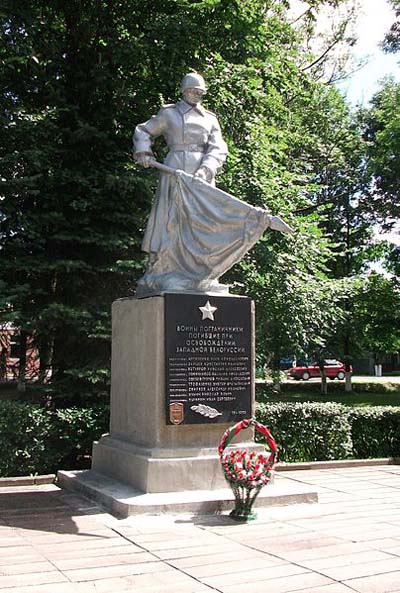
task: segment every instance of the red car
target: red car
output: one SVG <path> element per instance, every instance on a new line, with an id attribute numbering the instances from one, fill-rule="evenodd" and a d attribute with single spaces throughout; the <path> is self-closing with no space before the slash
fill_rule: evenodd
<path id="1" fill-rule="evenodd" d="M 294 366 L 286 371 L 288 377 L 298 380 L 302 379 L 305 380 L 312 378 L 321 376 L 320 367 L 316 362 L 312 364 L 303 366 Z M 324 360 L 324 367 L 326 376 L 332 380 L 336 379 L 343 380 L 345 377 L 345 365 L 339 360 Z M 352 368 L 350 365 L 350 372 L 352 372 Z"/>

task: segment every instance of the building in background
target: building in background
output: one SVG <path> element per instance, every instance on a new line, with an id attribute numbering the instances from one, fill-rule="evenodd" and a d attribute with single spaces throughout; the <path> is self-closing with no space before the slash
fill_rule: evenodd
<path id="1" fill-rule="evenodd" d="M 1 383 L 18 381 L 20 374 L 20 330 L 10 323 L 0 324 L 0 381 Z M 32 336 L 28 336 L 27 342 L 26 361 L 26 366 L 24 376 L 25 381 L 34 381 L 38 379 L 40 367 L 39 354 L 34 345 Z"/>

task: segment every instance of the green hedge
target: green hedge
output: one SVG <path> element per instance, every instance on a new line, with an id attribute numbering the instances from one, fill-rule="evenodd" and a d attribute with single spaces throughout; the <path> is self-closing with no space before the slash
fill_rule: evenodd
<path id="1" fill-rule="evenodd" d="M 275 404 L 258 404 L 256 414 L 257 420 L 269 427 L 278 445 L 280 460 L 286 462 L 343 459 L 352 455 L 351 427 L 348 417 L 348 408 L 335 403 L 277 403 Z"/>
<path id="2" fill-rule="evenodd" d="M 292 403 L 258 404 L 256 412 L 257 420 L 269 427 L 278 444 L 280 460 L 285 462 L 342 459 L 350 457 L 357 458 L 400 457 L 400 407 L 369 407 L 351 408 L 340 404 L 307 402 L 305 403 Z"/>
<path id="3" fill-rule="evenodd" d="M 81 408 L 75 407 L 63 410 L 54 411 L 29 402 L 19 403 L 7 401 L 0 401 L 0 477 L 11 476 L 21 476 L 52 473 L 62 468 L 69 469 L 84 467 L 88 464 L 87 456 L 91 454 L 92 442 L 108 431 L 109 408 L 105 405 L 94 408 Z"/>
<path id="4" fill-rule="evenodd" d="M 400 457 L 400 407 L 381 406 L 383 407 L 353 408 L 349 414 L 349 418 L 352 428 L 353 456 L 357 458 L 390 457 Z"/>
<path id="5" fill-rule="evenodd" d="M 280 460 L 285 462 L 380 457 L 400 457 L 400 407 L 367 407 L 353 408 L 333 403 L 288 403 L 258 404 L 256 414 L 258 420 L 269 427 L 279 446 Z M 52 473 L 60 469 L 77 469 L 88 466 L 92 442 L 108 431 L 109 407 L 104 405 L 90 408 L 75 407 L 56 411 L 44 408 L 37 404 L 0 401 L 0 476 L 17 476 Z"/>

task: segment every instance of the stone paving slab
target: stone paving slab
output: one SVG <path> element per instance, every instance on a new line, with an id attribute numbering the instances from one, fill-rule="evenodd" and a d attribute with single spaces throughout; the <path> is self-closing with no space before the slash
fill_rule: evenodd
<path id="1" fill-rule="evenodd" d="M 224 512 L 217 514 L 177 514 L 141 515 L 119 519 L 108 514 L 100 507 L 78 495 L 63 491 L 51 483 L 0 488 L 0 593 L 191 593 L 365 593 L 400 593 L 400 466 L 370 466 L 285 471 L 285 478 L 318 492 L 319 503 L 258 508 L 258 520 L 247 524 L 236 523 Z"/>
<path id="2" fill-rule="evenodd" d="M 400 579 L 400 571 L 390 573 L 358 578 L 343 582 L 351 588 L 351 589 L 359 593 L 394 593 L 399 591 Z"/>

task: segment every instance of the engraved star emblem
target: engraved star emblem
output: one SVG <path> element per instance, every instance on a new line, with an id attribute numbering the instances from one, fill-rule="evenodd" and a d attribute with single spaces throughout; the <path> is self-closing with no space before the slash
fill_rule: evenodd
<path id="1" fill-rule="evenodd" d="M 200 312 L 201 310 L 202 316 L 202 320 L 209 319 L 213 321 L 214 321 L 214 313 L 217 309 L 217 307 L 212 306 L 208 300 L 207 302 L 203 307 L 199 307 Z"/>

